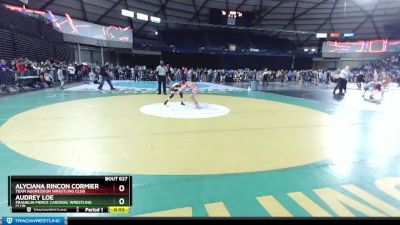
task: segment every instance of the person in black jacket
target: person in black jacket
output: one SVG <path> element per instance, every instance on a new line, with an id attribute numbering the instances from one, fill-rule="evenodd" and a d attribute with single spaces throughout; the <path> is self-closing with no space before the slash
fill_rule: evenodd
<path id="1" fill-rule="evenodd" d="M 357 85 L 358 89 L 361 89 L 362 83 L 365 82 L 365 76 L 362 71 L 360 71 L 357 77 Z"/>
<path id="2" fill-rule="evenodd" d="M 111 88 L 111 90 L 115 90 L 117 89 L 113 87 L 111 80 L 111 74 L 110 76 L 111 70 L 108 63 L 106 63 L 106 64 L 100 67 L 100 74 L 102 77 L 100 85 L 98 88 L 101 91 L 105 81 L 106 82 L 107 82 Z"/>

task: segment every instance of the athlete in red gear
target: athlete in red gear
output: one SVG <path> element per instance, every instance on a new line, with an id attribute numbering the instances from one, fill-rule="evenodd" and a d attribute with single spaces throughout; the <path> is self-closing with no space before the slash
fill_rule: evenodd
<path id="1" fill-rule="evenodd" d="M 185 84 L 185 81 L 183 80 L 180 82 L 178 82 L 174 84 L 173 85 L 170 89 L 171 90 L 171 94 L 168 99 L 164 102 L 164 105 L 167 105 L 168 101 L 172 99 L 174 96 L 174 94 L 179 93 L 181 102 L 181 105 L 185 105 L 183 101 L 183 92 L 178 90 Z"/>

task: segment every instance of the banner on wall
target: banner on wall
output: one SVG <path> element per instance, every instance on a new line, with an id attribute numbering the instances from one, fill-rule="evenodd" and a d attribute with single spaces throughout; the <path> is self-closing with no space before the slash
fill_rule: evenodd
<path id="1" fill-rule="evenodd" d="M 381 53 L 400 52 L 400 40 L 391 40 L 384 39 L 380 40 L 363 40 L 351 42 L 329 41 L 324 42 L 322 50 L 323 53 L 335 53 L 339 54 L 354 53 L 366 53 L 377 54 Z"/>
<path id="2" fill-rule="evenodd" d="M 53 26 L 61 32 L 65 34 L 68 34 L 97 39 L 100 40 L 111 41 L 132 42 L 132 30 L 130 26 L 126 27 L 114 26 L 104 26 L 86 22 L 74 19 L 70 17 L 66 12 L 65 16 L 61 16 L 55 15 L 49 11 L 46 15 L 48 19 L 52 22 Z"/>
<path id="3" fill-rule="evenodd" d="M 125 27 L 115 26 L 104 26 L 75 19 L 71 17 L 68 13 L 65 13 L 65 16 L 56 15 L 49 11 L 45 11 L 32 9 L 28 9 L 25 5 L 21 7 L 13 5 L 5 4 L 5 7 L 12 11 L 16 11 L 25 14 L 38 16 L 38 15 L 44 18 L 52 24 L 55 29 L 65 34 L 102 40 L 106 41 L 133 42 L 132 28 L 129 26 Z M 28 2 L 28 0 L 20 0 L 24 1 Z"/>

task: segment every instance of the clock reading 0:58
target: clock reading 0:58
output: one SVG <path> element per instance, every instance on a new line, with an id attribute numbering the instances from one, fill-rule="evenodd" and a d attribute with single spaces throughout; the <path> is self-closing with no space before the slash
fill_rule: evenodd
<path id="1" fill-rule="evenodd" d="M 110 213 L 128 213 L 129 211 L 129 207 L 110 207 Z"/>

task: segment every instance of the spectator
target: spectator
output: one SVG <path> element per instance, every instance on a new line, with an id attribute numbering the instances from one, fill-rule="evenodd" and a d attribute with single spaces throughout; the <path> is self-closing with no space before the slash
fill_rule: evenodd
<path id="1" fill-rule="evenodd" d="M 263 82 L 262 85 L 268 85 L 269 73 L 267 69 L 266 68 L 262 74 L 263 78 Z"/>
<path id="2" fill-rule="evenodd" d="M 126 66 L 124 73 L 126 75 L 124 76 L 126 80 L 130 80 L 131 78 L 131 68 L 130 70 L 129 66 Z"/>
<path id="3" fill-rule="evenodd" d="M 93 68 L 91 68 L 89 74 L 89 80 L 90 84 L 94 84 L 96 80 L 96 76 L 97 76 L 95 72 L 95 69 Z"/>
<path id="4" fill-rule="evenodd" d="M 17 76 L 23 76 L 26 70 L 24 62 L 21 60 L 19 60 L 16 65 L 17 72 Z"/>
<path id="5" fill-rule="evenodd" d="M 73 82 L 75 78 L 75 75 L 76 71 L 75 66 L 74 66 L 71 64 L 70 63 L 67 69 L 68 73 L 68 80 L 69 82 Z"/>
<path id="6" fill-rule="evenodd" d="M 52 87 L 54 82 L 54 78 L 52 74 L 51 74 L 53 70 L 52 70 L 51 66 L 48 61 L 47 64 L 44 65 L 44 82 L 49 86 L 47 87 Z"/>
<path id="7" fill-rule="evenodd" d="M 113 67 L 113 74 L 115 79 L 118 80 L 120 79 L 120 71 L 119 67 Z M 90 77 L 90 72 L 89 75 Z"/>
<path id="8" fill-rule="evenodd" d="M 64 80 L 65 78 L 63 73 L 63 69 L 64 65 L 59 65 L 59 67 L 57 69 L 57 77 L 59 81 L 60 79 L 61 84 L 60 88 L 62 89 L 60 90 L 64 90 Z"/>
<path id="9" fill-rule="evenodd" d="M 89 67 L 87 63 L 82 63 L 82 71 L 81 76 L 80 74 L 77 78 L 78 81 L 80 81 L 84 78 L 88 77 L 89 71 Z"/>
<path id="10" fill-rule="evenodd" d="M 8 69 L 9 69 L 9 67 L 4 59 L 1 59 L 0 62 L 0 70 L 4 71 Z"/>
<path id="11" fill-rule="evenodd" d="M 290 70 L 289 69 L 288 76 L 288 81 L 291 82 L 292 82 L 292 80 L 293 76 L 294 76 L 292 71 Z"/>

